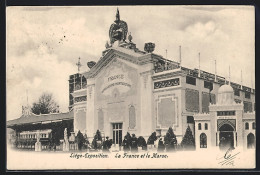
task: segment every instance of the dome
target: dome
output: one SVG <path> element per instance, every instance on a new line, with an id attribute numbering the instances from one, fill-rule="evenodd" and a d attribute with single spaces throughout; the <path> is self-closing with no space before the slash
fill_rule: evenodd
<path id="1" fill-rule="evenodd" d="M 229 85 L 223 85 L 219 88 L 218 93 L 217 104 L 226 105 L 233 104 L 234 102 L 234 92 L 233 88 Z"/>
<path id="2" fill-rule="evenodd" d="M 223 85 L 219 88 L 218 93 L 232 93 L 230 92 L 234 93 L 234 92 L 233 88 L 229 85 Z"/>

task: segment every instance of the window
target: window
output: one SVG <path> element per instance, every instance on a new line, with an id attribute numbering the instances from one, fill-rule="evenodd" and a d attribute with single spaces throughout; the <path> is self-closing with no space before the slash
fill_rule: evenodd
<path id="1" fill-rule="evenodd" d="M 201 130 L 201 123 L 199 123 L 198 126 L 198 130 Z"/>
<path id="2" fill-rule="evenodd" d="M 234 95 L 236 96 L 240 96 L 240 90 L 239 89 L 235 89 L 234 87 Z"/>
<path id="3" fill-rule="evenodd" d="M 256 125 L 254 121 L 252 124 L 252 129 L 256 129 Z"/>
<path id="4" fill-rule="evenodd" d="M 200 136 L 200 148 L 207 148 L 207 137 L 205 133 L 202 133 Z"/>
<path id="5" fill-rule="evenodd" d="M 192 77 L 186 76 L 186 83 L 189 84 L 197 86 L 196 85 L 196 78 Z"/>
<path id="6" fill-rule="evenodd" d="M 194 123 L 194 117 L 192 116 L 187 116 L 187 123 Z"/>
<path id="7" fill-rule="evenodd" d="M 208 125 L 209 124 L 205 123 L 205 130 L 208 130 Z"/>
<path id="8" fill-rule="evenodd" d="M 129 109 L 129 129 L 134 129 L 136 126 L 136 115 L 135 108 L 132 104 Z"/>
<path id="9" fill-rule="evenodd" d="M 213 89 L 213 83 L 212 82 L 204 81 L 204 88 L 206 88 L 210 90 L 211 92 Z"/>
<path id="10" fill-rule="evenodd" d="M 245 129 L 248 130 L 249 128 L 249 123 L 246 122 L 245 125 Z"/>
<path id="11" fill-rule="evenodd" d="M 252 102 L 243 101 L 244 105 L 244 111 L 245 113 L 250 112 L 252 112 Z"/>
<path id="12" fill-rule="evenodd" d="M 250 92 L 245 92 L 245 98 L 250 99 L 250 94 L 251 96 Z"/>

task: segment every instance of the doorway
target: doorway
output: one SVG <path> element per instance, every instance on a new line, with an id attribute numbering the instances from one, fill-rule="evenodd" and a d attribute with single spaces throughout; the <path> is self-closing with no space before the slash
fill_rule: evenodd
<path id="1" fill-rule="evenodd" d="M 250 149 L 255 148 L 255 138 L 254 134 L 250 133 L 247 135 L 247 148 Z"/>
<path id="2" fill-rule="evenodd" d="M 223 149 L 234 148 L 234 128 L 229 124 L 226 124 L 222 125 L 219 129 L 220 132 L 219 137 L 219 145 L 220 149 Z"/>
<path id="3" fill-rule="evenodd" d="M 113 139 L 113 143 L 114 147 L 120 148 L 119 147 L 121 146 L 122 142 L 122 123 L 113 123 L 112 125 Z"/>

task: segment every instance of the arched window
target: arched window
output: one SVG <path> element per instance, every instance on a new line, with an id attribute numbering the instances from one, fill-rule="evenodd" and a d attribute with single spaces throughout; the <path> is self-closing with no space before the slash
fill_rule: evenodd
<path id="1" fill-rule="evenodd" d="M 249 128 L 249 123 L 246 122 L 245 125 L 245 129 L 248 130 Z"/>
<path id="2" fill-rule="evenodd" d="M 201 133 L 200 136 L 200 148 L 207 148 L 207 137 L 205 133 Z"/>
<path id="3" fill-rule="evenodd" d="M 132 104 L 129 109 L 129 127 L 130 129 L 134 129 L 136 125 L 136 119 L 135 108 Z"/>
<path id="4" fill-rule="evenodd" d="M 254 121 L 252 124 L 252 129 L 256 129 L 256 125 Z"/>
<path id="5" fill-rule="evenodd" d="M 198 130 L 201 130 L 201 123 L 199 123 L 198 126 Z"/>
<path id="6" fill-rule="evenodd" d="M 205 123 L 205 130 L 208 130 L 208 125 L 209 124 Z"/>
<path id="7" fill-rule="evenodd" d="M 98 129 L 102 131 L 104 130 L 104 118 L 103 111 L 101 108 L 98 112 Z"/>

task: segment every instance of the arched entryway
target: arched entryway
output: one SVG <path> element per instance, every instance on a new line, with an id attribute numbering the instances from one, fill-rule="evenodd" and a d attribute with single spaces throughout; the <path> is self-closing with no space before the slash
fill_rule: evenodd
<path id="1" fill-rule="evenodd" d="M 200 148 L 207 148 L 207 137 L 205 133 L 201 133 L 200 138 Z"/>
<path id="2" fill-rule="evenodd" d="M 233 148 L 234 146 L 234 133 L 233 135 L 234 128 L 229 124 L 223 124 L 219 129 L 220 133 L 219 134 L 219 145 L 220 149 L 224 149 Z"/>
<path id="3" fill-rule="evenodd" d="M 255 138 L 254 134 L 250 133 L 247 135 L 247 148 L 250 149 L 255 148 Z"/>

